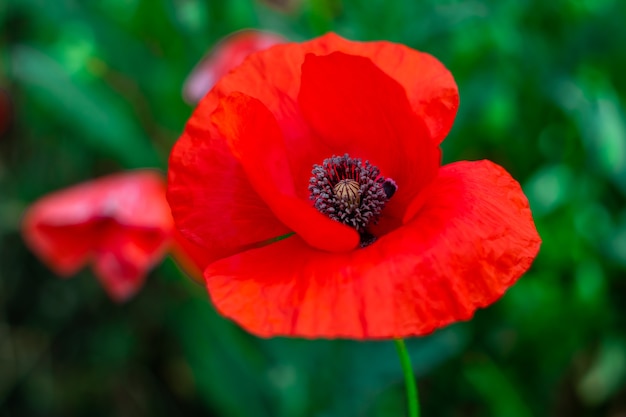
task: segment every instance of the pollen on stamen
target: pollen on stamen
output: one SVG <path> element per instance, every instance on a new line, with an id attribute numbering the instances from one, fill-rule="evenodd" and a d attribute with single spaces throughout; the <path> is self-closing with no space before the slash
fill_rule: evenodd
<path id="1" fill-rule="evenodd" d="M 333 156 L 324 160 L 321 165 L 315 164 L 312 171 L 312 176 L 309 183 L 310 198 L 313 202 L 316 209 L 334 220 L 355 228 L 361 236 L 361 246 L 366 246 L 374 242 L 375 238 L 368 230 L 368 226 L 376 224 L 386 203 L 393 195 L 397 189 L 397 185 L 392 179 L 382 177 L 378 168 L 367 161 L 363 162 L 358 158 L 351 158 L 347 153 L 343 156 Z"/>

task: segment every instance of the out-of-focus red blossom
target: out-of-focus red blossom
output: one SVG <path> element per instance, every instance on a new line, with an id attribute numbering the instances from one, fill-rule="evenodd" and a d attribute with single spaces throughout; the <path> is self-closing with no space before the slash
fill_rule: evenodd
<path id="1" fill-rule="evenodd" d="M 199 104 L 170 156 L 168 198 L 177 228 L 191 240 L 205 247 L 205 281 L 213 301 L 220 312 L 255 334 L 312 337 L 387 338 L 426 334 L 453 322 L 470 319 L 476 309 L 493 303 L 529 268 L 541 245 L 526 198 L 517 182 L 501 167 L 489 161 L 463 161 L 441 166 L 440 143 L 451 128 L 459 103 L 457 86 L 450 72 L 434 57 L 391 42 L 354 43 L 330 33 L 308 42 L 284 44 L 250 56 L 242 65 L 224 77 Z"/>
<path id="2" fill-rule="evenodd" d="M 29 246 L 53 271 L 62 276 L 72 276 L 87 263 L 91 261 L 96 275 L 107 292 L 113 300 L 120 302 L 126 301 L 140 289 L 149 270 L 162 259 L 168 249 L 172 248 L 178 255 L 177 259 L 192 272 L 203 263 L 196 253 L 196 246 L 186 240 L 175 231 L 169 207 L 165 199 L 165 182 L 163 177 L 155 171 L 141 170 L 126 173 L 116 174 L 80 184 L 48 195 L 35 202 L 25 213 L 22 225 L 22 235 Z"/>
<path id="3" fill-rule="evenodd" d="M 183 89 L 183 98 L 190 104 L 195 105 L 215 84 L 219 79 L 231 70 L 242 63 L 249 54 L 266 49 L 274 45 L 283 43 L 287 40 L 279 35 L 274 33 L 249 29 L 236 32 L 222 39 L 196 66 L 185 81 Z"/>

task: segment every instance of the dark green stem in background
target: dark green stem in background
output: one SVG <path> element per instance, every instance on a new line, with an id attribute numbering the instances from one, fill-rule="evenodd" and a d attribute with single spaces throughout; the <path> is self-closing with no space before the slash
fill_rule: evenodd
<path id="1" fill-rule="evenodd" d="M 403 339 L 395 339 L 395 342 L 398 354 L 400 358 L 402 369 L 404 374 L 407 394 L 409 417 L 420 417 L 420 412 L 417 388 L 413 372 L 411 361 L 409 356 Z"/>

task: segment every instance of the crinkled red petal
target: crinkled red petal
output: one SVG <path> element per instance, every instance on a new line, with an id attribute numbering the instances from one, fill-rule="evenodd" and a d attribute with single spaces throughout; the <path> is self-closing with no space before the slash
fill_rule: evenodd
<path id="1" fill-rule="evenodd" d="M 223 135 L 235 157 L 239 160 L 254 189 L 269 206 L 278 219 L 313 247 L 331 251 L 346 251 L 354 249 L 359 243 L 359 237 L 356 231 L 323 215 L 311 206 L 308 201 L 299 199 L 296 195 L 281 131 L 272 115 L 260 101 L 240 93 L 234 93 L 222 100 L 211 119 Z"/>
<path id="2" fill-rule="evenodd" d="M 335 52 L 326 56 L 307 55 L 302 68 L 302 77 L 299 100 L 301 110 L 308 123 L 318 136 L 334 154 L 342 155 L 346 153 L 353 157 L 359 157 L 379 167 L 383 176 L 392 178 L 398 184 L 398 190 L 384 211 L 395 217 L 402 217 L 402 211 L 418 192 L 436 176 L 440 161 L 440 151 L 431 138 L 428 130 L 421 119 L 412 110 L 403 87 L 373 64 L 369 58 L 347 55 L 341 52 Z"/>
<path id="3" fill-rule="evenodd" d="M 248 180 L 247 176 L 238 160 L 234 157 L 225 140 L 210 120 L 210 113 L 205 105 L 201 104 L 188 124 L 183 135 L 174 146 L 169 162 L 167 199 L 170 205 L 176 226 L 185 238 L 206 249 L 211 256 L 227 256 L 264 241 L 289 233 L 289 229 L 278 220 L 266 204 L 258 195 Z"/>
<path id="4" fill-rule="evenodd" d="M 266 247 L 245 252 L 210 264 L 205 272 L 207 287 L 217 308 L 248 330 L 260 336 L 344 337 L 361 339 L 403 337 L 426 334 L 456 321 L 469 319 L 476 309 L 493 303 L 529 268 L 539 249 L 540 241 L 525 197 L 518 183 L 502 168 L 488 161 L 454 163 L 443 167 L 429 189 L 428 198 L 405 225 L 384 236 L 368 247 L 347 253 L 331 253 L 313 249 L 298 237 L 291 237 Z"/>
<path id="5" fill-rule="evenodd" d="M 439 60 L 427 53 L 417 51 L 406 46 L 386 41 L 368 42 L 350 42 L 330 32 L 319 40 L 325 42 L 346 53 L 370 58 L 374 64 L 404 87 L 412 108 L 424 121 L 428 127 L 432 138 L 438 143 L 444 140 L 451 128 L 459 106 L 459 99 L 458 88 L 452 75 Z"/>

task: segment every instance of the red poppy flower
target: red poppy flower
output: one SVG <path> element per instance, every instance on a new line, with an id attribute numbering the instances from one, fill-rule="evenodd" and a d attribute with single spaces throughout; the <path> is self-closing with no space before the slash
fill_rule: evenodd
<path id="1" fill-rule="evenodd" d="M 356 43 L 329 34 L 309 42 L 285 44 L 251 55 L 243 64 L 224 77 L 199 104 L 170 156 L 168 198 L 177 227 L 185 236 L 206 248 L 205 282 L 217 309 L 253 333 L 263 336 L 284 335 L 310 337 L 388 338 L 425 334 L 456 321 L 469 319 L 477 308 L 492 304 L 528 269 L 541 246 L 526 199 L 518 183 L 503 168 L 489 161 L 459 162 L 440 167 L 440 144 L 452 125 L 458 105 L 458 90 L 450 73 L 432 56 L 389 42 Z"/>
<path id="2" fill-rule="evenodd" d="M 23 219 L 23 237 L 30 247 L 53 271 L 62 276 L 69 276 L 75 273 L 89 261 L 93 263 L 95 273 L 112 299 L 119 302 L 125 301 L 136 293 L 142 285 L 148 271 L 160 261 L 172 243 L 174 231 L 170 210 L 165 199 L 165 181 L 161 175 L 152 171 L 137 171 L 105 177 L 85 183 L 45 196 L 30 207 Z M 179 238 L 174 245 L 184 264 L 189 264 L 188 258 L 194 258 L 194 265 L 201 263 L 195 252 L 195 246 Z"/>
<path id="3" fill-rule="evenodd" d="M 183 96 L 188 103 L 195 104 L 211 89 L 218 80 L 232 69 L 241 64 L 249 54 L 266 49 L 274 45 L 286 42 L 286 38 L 274 33 L 250 29 L 236 32 L 222 39 L 200 62 L 192 71 L 184 83 Z"/>

